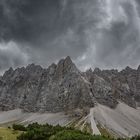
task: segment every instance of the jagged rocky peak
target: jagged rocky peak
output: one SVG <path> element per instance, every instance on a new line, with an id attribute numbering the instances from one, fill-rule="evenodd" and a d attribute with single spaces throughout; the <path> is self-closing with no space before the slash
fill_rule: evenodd
<path id="1" fill-rule="evenodd" d="M 134 70 L 128 66 L 124 69 L 127 71 Z"/>
<path id="2" fill-rule="evenodd" d="M 101 71 L 101 69 L 99 68 L 95 68 L 94 71 L 94 73 L 100 73 Z"/>
<path id="3" fill-rule="evenodd" d="M 61 64 L 65 65 L 69 65 L 67 64 L 72 65 L 73 63 L 70 57 L 71 56 L 66 56 L 68 57 L 61 59 L 58 63 L 58 65 L 63 65 Z"/>
<path id="4" fill-rule="evenodd" d="M 5 76 L 3 77 L 11 75 L 14 71 L 12 67 L 11 67 L 6 71 L 5 72 L 3 76 Z"/>
<path id="5" fill-rule="evenodd" d="M 140 72 L 140 64 L 137 69 L 138 72 Z"/>
<path id="6" fill-rule="evenodd" d="M 65 74 L 70 73 L 77 73 L 78 74 L 80 72 L 77 68 L 76 66 L 72 61 L 70 57 L 71 56 L 67 56 L 65 59 L 61 59 L 58 63 L 56 69 L 56 73 L 55 73 L 57 77 L 63 77 Z"/>
<path id="7" fill-rule="evenodd" d="M 14 71 L 12 67 L 11 67 L 6 71 L 5 72 L 1 78 L 1 80 L 6 81 L 10 81 L 14 73 Z"/>
<path id="8" fill-rule="evenodd" d="M 70 56 L 68 56 L 64 59 L 60 60 L 58 64 L 58 69 L 59 67 L 66 71 L 77 72 L 78 72 L 78 69 L 77 68 L 71 59 Z"/>
<path id="9" fill-rule="evenodd" d="M 70 57 L 71 56 L 67 56 L 64 60 L 65 60 L 65 63 L 70 64 L 72 64 L 73 63 Z"/>
<path id="10" fill-rule="evenodd" d="M 92 71 L 93 73 L 92 68 L 90 68 L 86 70 L 86 73 L 90 73 L 91 75 Z"/>
<path id="11" fill-rule="evenodd" d="M 28 72 L 37 73 L 41 72 L 43 69 L 40 65 L 36 65 L 33 63 L 31 64 L 29 64 L 26 68 L 27 73 Z"/>
<path id="12" fill-rule="evenodd" d="M 58 66 L 54 63 L 52 63 L 48 68 L 47 70 L 49 74 L 50 75 L 54 75 L 57 67 Z"/>
<path id="13" fill-rule="evenodd" d="M 82 74 L 87 78 L 88 82 L 89 81 L 93 78 L 94 72 L 93 74 L 92 68 L 90 68 L 86 70 L 87 71 Z"/>
<path id="14" fill-rule="evenodd" d="M 137 70 L 132 69 L 132 68 L 128 66 L 120 72 L 125 73 L 127 73 L 132 72 Z"/>

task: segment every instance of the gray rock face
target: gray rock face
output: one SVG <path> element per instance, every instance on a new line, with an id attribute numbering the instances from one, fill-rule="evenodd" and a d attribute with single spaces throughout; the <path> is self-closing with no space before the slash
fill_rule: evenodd
<path id="1" fill-rule="evenodd" d="M 23 110 L 27 111 L 38 112 L 36 111 L 43 112 L 47 111 L 56 112 L 63 111 L 68 109 L 71 110 L 71 109 L 80 107 L 81 108 L 84 106 L 93 106 L 94 104 L 92 100 L 90 89 L 88 83 L 84 82 L 84 78 L 81 74 L 81 73 L 76 67 L 71 60 L 70 57 L 65 58 L 67 59 L 63 59 L 59 61 L 57 65 L 56 64 L 52 64 L 48 69 L 44 69 L 39 66 L 32 64 L 28 66 L 25 68 L 19 68 L 15 70 L 14 71 L 11 67 L 8 71 L 7 70 L 0 80 L 0 110 L 8 110 L 18 108 L 25 109 Z"/>
<path id="2" fill-rule="evenodd" d="M 130 106 L 135 107 L 140 106 L 140 67 L 136 70 L 132 69 L 128 67 L 120 72 L 116 70 L 101 70 L 97 68 L 93 71 L 91 69 L 83 73 L 79 71 L 75 65 L 70 58 L 71 57 L 67 57 L 59 61 L 58 64 L 53 64 L 46 69 L 44 69 L 40 66 L 32 64 L 27 66 L 26 68 L 22 67 L 15 70 L 11 68 L 7 71 L 5 73 L 0 79 L 0 110 L 9 110 L 13 109 L 20 108 L 28 112 L 46 112 L 44 111 L 56 112 L 72 110 L 78 108 L 84 108 L 93 107 L 97 101 L 98 103 L 114 108 L 118 103 L 118 99 L 124 102 Z"/>
<path id="3" fill-rule="evenodd" d="M 136 107 L 140 106 L 140 72 L 139 68 L 136 70 L 129 67 L 126 67 L 125 69 L 119 72 L 116 70 L 102 70 L 102 71 L 98 68 L 95 69 L 90 76 L 86 73 L 88 76 L 86 77 L 90 77 L 89 80 L 92 84 L 92 88 L 94 89 L 94 94 L 96 99 L 102 104 L 104 104 L 111 107 L 116 107 L 118 101 L 121 101 L 132 107 L 136 108 Z"/>

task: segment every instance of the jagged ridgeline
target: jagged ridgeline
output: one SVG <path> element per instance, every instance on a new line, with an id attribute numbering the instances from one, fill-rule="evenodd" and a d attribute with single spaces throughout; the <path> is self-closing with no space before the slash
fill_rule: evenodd
<path id="1" fill-rule="evenodd" d="M 20 108 L 25 111 L 32 112 L 46 112 L 44 111 L 57 112 L 71 110 L 78 108 L 94 107 L 96 103 L 99 103 L 110 107 L 115 108 L 119 100 L 134 108 L 140 107 L 140 67 L 136 70 L 128 67 L 125 69 L 119 72 L 116 70 L 101 70 L 97 67 L 93 72 L 91 69 L 85 72 L 81 72 L 75 65 L 69 56 L 59 61 L 58 64 L 53 64 L 46 69 L 45 69 L 38 65 L 31 64 L 26 67 L 18 68 L 14 70 L 11 68 L 7 71 L 4 74 L 0 79 L 0 110 L 10 110 Z"/>

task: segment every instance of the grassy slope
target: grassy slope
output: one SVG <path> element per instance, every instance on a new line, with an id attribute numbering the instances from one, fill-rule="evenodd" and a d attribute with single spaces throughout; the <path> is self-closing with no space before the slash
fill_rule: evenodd
<path id="1" fill-rule="evenodd" d="M 13 130 L 6 128 L 0 128 L 0 140 L 16 140 L 17 136 L 18 136 L 22 133 L 21 132 Z"/>

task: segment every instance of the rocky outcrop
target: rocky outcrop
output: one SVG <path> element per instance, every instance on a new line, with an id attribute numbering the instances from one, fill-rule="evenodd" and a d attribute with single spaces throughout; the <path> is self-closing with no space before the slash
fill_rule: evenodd
<path id="1" fill-rule="evenodd" d="M 135 107 L 139 106 L 140 100 L 139 101 L 140 93 L 140 73 L 139 69 L 135 70 L 136 69 L 131 69 L 130 67 L 126 67 L 125 69 L 119 72 L 117 71 L 119 70 L 100 70 L 99 68 L 95 68 L 95 70 L 89 75 L 86 71 L 86 74 L 89 80 L 92 84 L 92 86 L 95 92 L 95 98 L 100 102 L 98 103 L 104 104 L 111 107 L 115 107 L 116 106 L 118 101 L 121 101 L 132 107 L 137 108 Z"/>
<path id="2" fill-rule="evenodd" d="M 45 69 L 40 66 L 32 64 L 26 67 L 18 68 L 14 70 L 11 68 L 7 71 L 4 74 L 0 79 L 0 110 L 9 110 L 13 109 L 20 108 L 28 112 L 43 112 L 48 111 L 52 112 L 69 111 L 78 108 L 88 108 L 93 107 L 97 102 L 104 105 L 108 106 L 114 109 L 120 100 L 131 106 L 135 108 L 140 105 L 140 67 L 136 70 L 132 69 L 128 67 L 125 69 L 119 72 L 116 70 L 101 70 L 97 68 L 93 71 L 91 69 L 83 73 L 83 72 L 79 71 L 69 56 L 59 61 L 58 64 L 53 64 L 46 69 Z"/>

